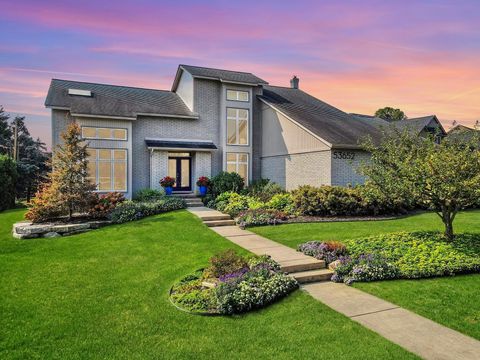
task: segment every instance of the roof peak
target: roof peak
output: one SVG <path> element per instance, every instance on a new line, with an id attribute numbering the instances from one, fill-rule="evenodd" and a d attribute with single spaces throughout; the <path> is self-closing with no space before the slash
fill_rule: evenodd
<path id="1" fill-rule="evenodd" d="M 202 69 L 213 70 L 230 72 L 235 73 L 241 73 L 245 74 L 254 75 L 252 72 L 248 72 L 242 71 L 232 70 L 217 68 L 202 66 L 193 65 L 185 64 L 179 64 L 179 67 L 192 67 Z"/>

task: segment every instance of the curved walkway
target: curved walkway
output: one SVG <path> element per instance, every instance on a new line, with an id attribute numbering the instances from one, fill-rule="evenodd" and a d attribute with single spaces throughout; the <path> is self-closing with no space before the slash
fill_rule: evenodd
<path id="1" fill-rule="evenodd" d="M 475 360 L 480 359 L 480 341 L 460 333 L 400 307 L 354 288 L 341 284 L 326 281 L 302 285 L 302 289 L 318 300 L 335 310 L 347 316 L 351 319 L 376 332 L 385 338 L 420 356 L 425 359 L 434 360 Z M 300 261 L 311 261 L 312 258 L 285 246 L 246 230 L 241 229 L 235 226 L 223 226 L 219 227 L 211 227 L 212 230 L 240 246 L 258 255 L 268 254 L 281 263 Z M 187 209 L 201 218 L 202 213 L 213 215 L 224 215 L 217 211 L 205 208 Z"/>

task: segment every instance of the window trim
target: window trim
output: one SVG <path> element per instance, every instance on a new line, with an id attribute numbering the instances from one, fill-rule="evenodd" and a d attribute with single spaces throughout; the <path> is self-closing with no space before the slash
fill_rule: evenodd
<path id="1" fill-rule="evenodd" d="M 250 101 L 250 91 L 246 90 L 231 89 L 227 88 L 226 91 L 226 100 L 229 101 L 235 101 L 245 103 L 249 103 Z M 228 97 L 228 93 L 229 91 L 233 91 L 236 92 L 236 99 L 229 99 Z M 242 92 L 247 94 L 247 100 L 240 100 L 239 97 L 239 93 Z"/>
<path id="2" fill-rule="evenodd" d="M 227 107 L 226 110 L 226 122 L 225 131 L 226 135 L 225 142 L 227 146 L 241 146 L 246 147 L 250 146 L 250 109 L 246 108 Z M 235 126 L 236 138 L 238 142 L 240 139 L 239 123 L 238 110 L 243 110 L 247 111 L 247 117 L 246 122 L 247 120 L 246 138 L 247 142 L 244 144 L 240 144 L 239 142 L 235 143 L 229 143 L 228 134 L 228 122 L 229 120 L 228 113 L 228 109 L 237 110 L 237 115 L 235 119 Z"/>
<path id="3" fill-rule="evenodd" d="M 235 172 L 240 175 L 238 171 L 239 164 L 246 165 L 246 174 L 245 185 L 248 185 L 249 181 L 249 175 L 250 171 L 249 167 L 250 157 L 248 152 L 237 152 L 227 151 L 225 157 L 225 169 L 228 173 L 228 165 L 231 164 L 235 164 L 236 171 Z M 228 155 L 231 154 L 235 154 L 236 158 L 235 162 L 229 161 L 228 159 Z M 246 155 L 246 162 L 240 162 L 239 159 L 239 155 Z"/>
<path id="4" fill-rule="evenodd" d="M 83 139 L 96 140 L 101 140 L 120 141 L 128 141 L 128 128 L 118 127 L 111 127 L 99 126 L 101 127 L 85 125 L 81 127 L 81 136 Z M 84 128 L 95 129 L 95 137 L 87 137 L 83 136 L 83 130 Z M 98 135 L 98 130 L 100 130 L 101 129 L 109 129 L 110 131 L 111 136 L 110 138 L 100 137 Z M 113 137 L 113 130 L 125 130 L 125 138 L 119 139 Z"/>
<path id="5" fill-rule="evenodd" d="M 87 150 L 95 150 L 95 179 L 94 183 L 96 186 L 96 190 L 93 191 L 99 193 L 112 192 L 120 192 L 127 193 L 129 184 L 128 177 L 128 148 L 100 148 L 88 147 Z M 98 163 L 101 162 L 110 162 L 110 189 L 105 189 L 99 190 L 99 172 Z M 125 162 L 125 189 L 117 190 L 113 189 L 114 179 L 114 168 L 113 164 L 117 162 L 118 163 Z M 99 154 L 100 150 L 110 150 L 111 160 L 99 160 Z M 114 155 L 114 150 L 121 150 L 125 151 L 125 159 L 119 160 L 115 160 Z"/>

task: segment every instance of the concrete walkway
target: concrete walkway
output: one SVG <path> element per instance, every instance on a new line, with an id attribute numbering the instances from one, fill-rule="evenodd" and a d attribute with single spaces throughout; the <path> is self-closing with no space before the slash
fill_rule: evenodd
<path id="1" fill-rule="evenodd" d="M 301 288 L 318 300 L 335 310 L 395 343 L 425 359 L 438 360 L 480 360 L 480 342 L 474 339 L 393 304 L 349 286 L 328 281 L 303 284 Z M 306 264 L 316 260 L 293 249 L 270 240 L 236 226 L 223 226 L 221 227 L 212 227 L 211 229 L 236 244 L 258 255 L 268 254 L 281 265 L 283 269 L 287 269 L 291 266 Z M 206 208 L 187 209 L 198 217 L 207 216 L 224 215 L 217 211 Z"/>

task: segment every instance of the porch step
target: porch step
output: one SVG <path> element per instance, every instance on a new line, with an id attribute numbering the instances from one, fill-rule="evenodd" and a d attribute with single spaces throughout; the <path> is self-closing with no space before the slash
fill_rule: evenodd
<path id="1" fill-rule="evenodd" d="M 202 216 L 200 217 L 203 222 L 211 221 L 226 220 L 231 220 L 231 217 L 228 215 L 223 214 L 219 215 L 214 215 Z"/>
<path id="2" fill-rule="evenodd" d="M 297 280 L 300 284 L 306 283 L 324 281 L 329 281 L 332 276 L 334 272 L 332 270 L 326 269 L 318 269 L 314 270 L 311 270 L 292 273 L 289 275 L 291 276 Z"/>
<path id="3" fill-rule="evenodd" d="M 326 265 L 324 260 L 318 260 L 313 258 L 311 259 L 304 259 L 285 261 L 280 262 L 281 270 L 288 273 L 296 273 L 304 271 L 314 270 L 321 269 L 325 269 Z"/>
<path id="4" fill-rule="evenodd" d="M 196 194 L 192 192 L 188 192 L 184 193 L 180 192 L 175 192 L 171 195 L 178 197 L 180 197 L 186 199 L 194 198 L 198 198 Z"/>
<path id="5" fill-rule="evenodd" d="M 208 226 L 209 227 L 226 226 L 230 226 L 235 225 L 235 221 L 230 219 L 231 220 L 218 220 L 204 221 L 204 224 Z"/>
<path id="6" fill-rule="evenodd" d="M 187 203 L 187 208 L 196 207 L 202 207 L 205 205 L 202 203 Z"/>

